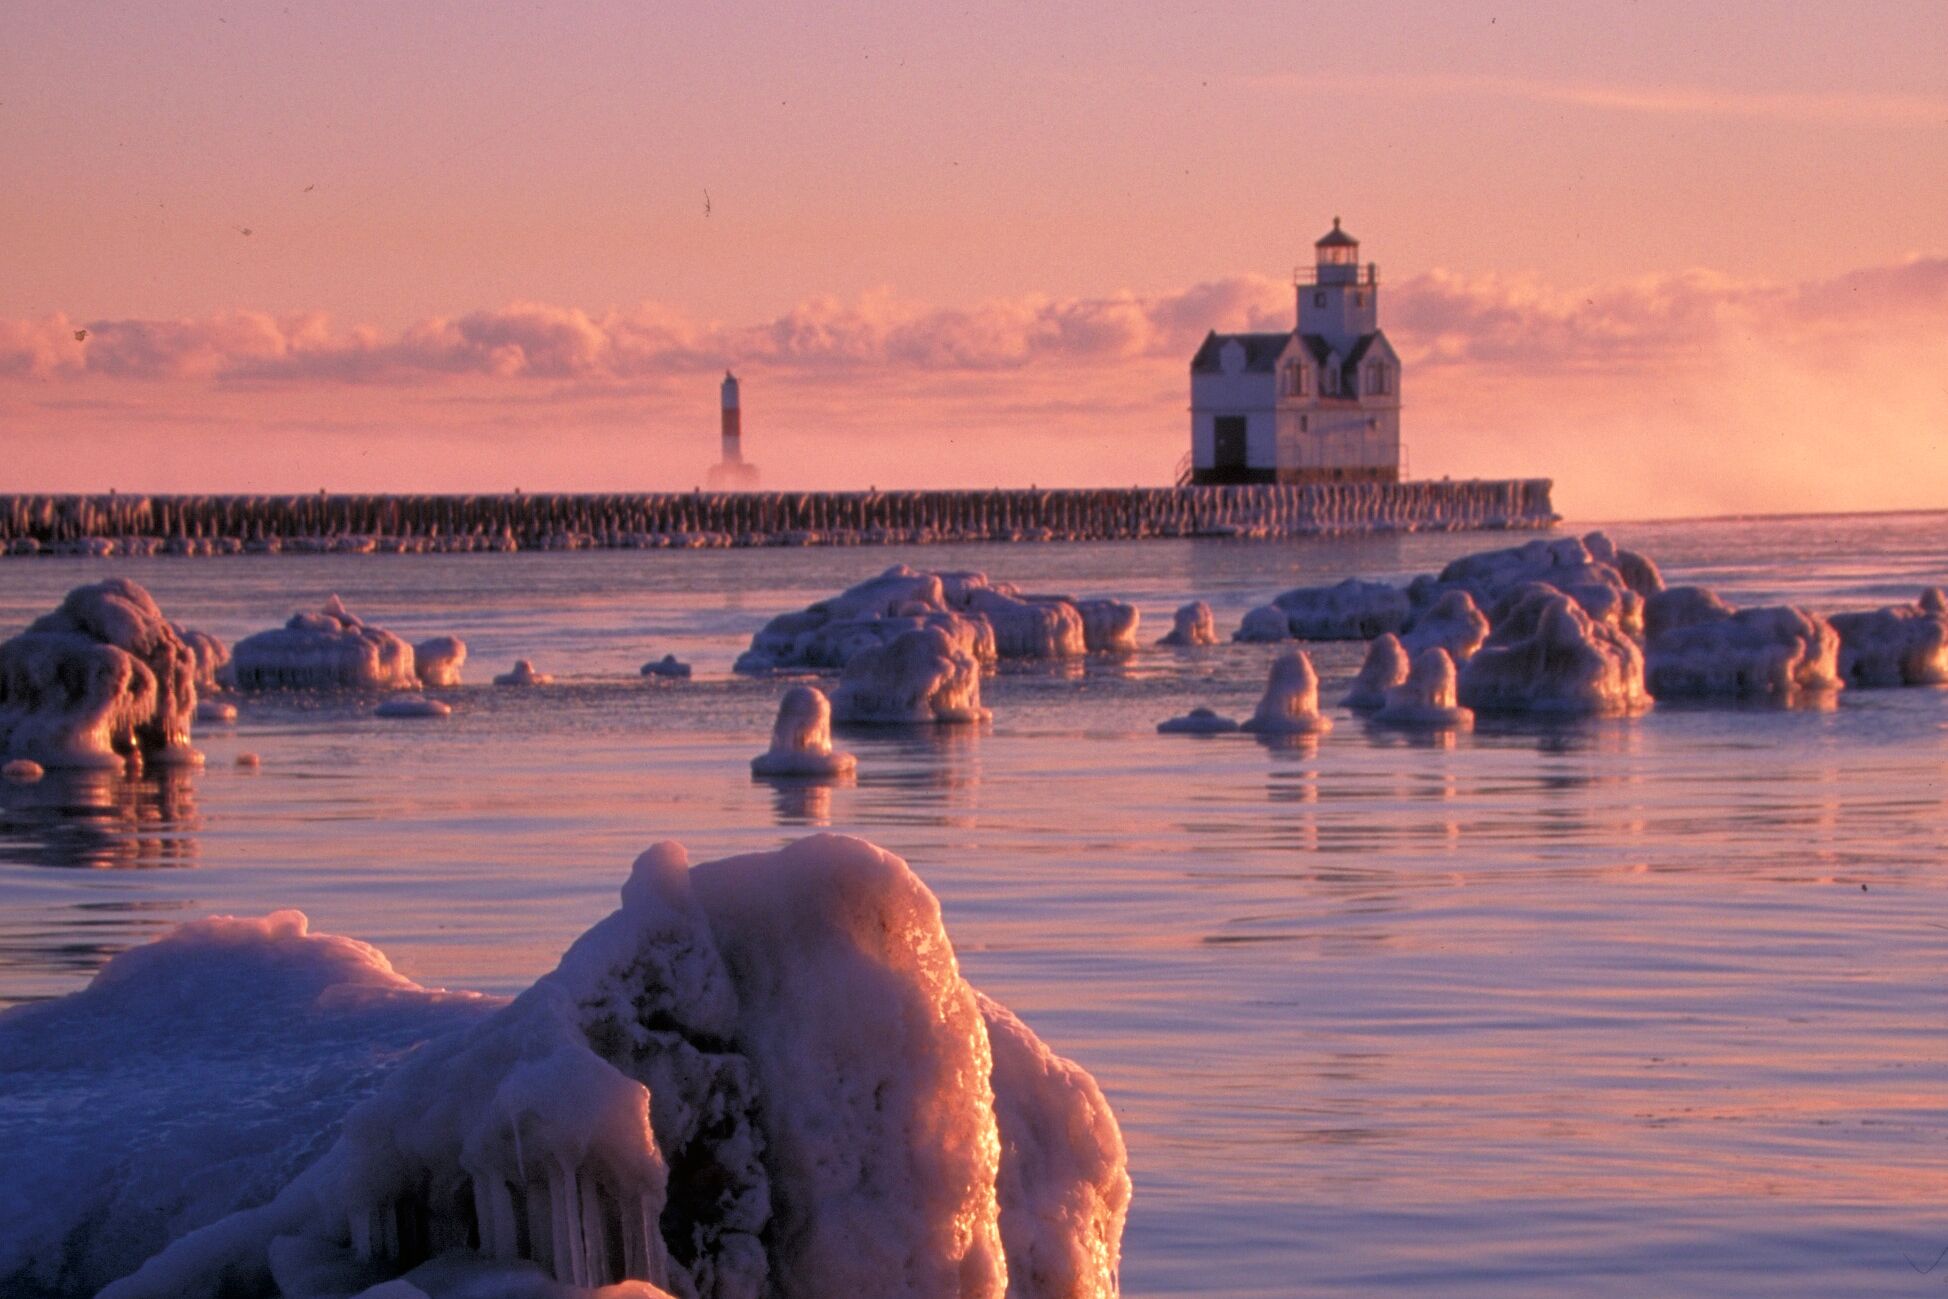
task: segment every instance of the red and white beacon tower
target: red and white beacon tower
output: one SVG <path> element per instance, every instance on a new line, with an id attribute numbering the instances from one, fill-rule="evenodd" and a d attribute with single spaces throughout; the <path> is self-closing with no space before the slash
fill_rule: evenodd
<path id="1" fill-rule="evenodd" d="M 727 369 L 721 385 L 721 460 L 709 471 L 709 482 L 712 489 L 727 490 L 751 489 L 757 485 L 757 469 L 743 460 L 741 446 L 741 415 L 739 383 L 735 375 Z"/>

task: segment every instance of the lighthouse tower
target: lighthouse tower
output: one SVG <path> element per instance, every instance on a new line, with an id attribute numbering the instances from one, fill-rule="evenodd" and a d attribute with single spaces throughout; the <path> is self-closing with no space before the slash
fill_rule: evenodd
<path id="1" fill-rule="evenodd" d="M 734 374 L 727 369 L 720 388 L 721 434 L 721 460 L 709 470 L 708 480 L 711 488 L 717 490 L 749 490 L 757 485 L 757 469 L 743 460 L 741 445 L 741 411 L 739 382 Z"/>

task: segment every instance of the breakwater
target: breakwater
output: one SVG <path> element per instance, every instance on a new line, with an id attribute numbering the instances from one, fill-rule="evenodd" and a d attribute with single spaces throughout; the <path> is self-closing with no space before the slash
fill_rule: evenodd
<path id="1" fill-rule="evenodd" d="M 977 541 L 1126 540 L 1183 537 L 1268 538 L 1369 532 L 1541 528 L 1556 522 L 1547 479 L 1158 488 L 610 494 L 200 496 L 0 495 L 0 551 L 10 554 L 200 554 L 254 552 L 393 552 L 782 545 L 844 545 Z"/>

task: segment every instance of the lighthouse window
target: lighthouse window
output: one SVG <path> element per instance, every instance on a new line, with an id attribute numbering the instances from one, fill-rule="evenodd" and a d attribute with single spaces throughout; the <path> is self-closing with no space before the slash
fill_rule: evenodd
<path id="1" fill-rule="evenodd" d="M 1314 302 L 1315 308 L 1325 308 L 1327 296 L 1324 291 L 1316 291 L 1314 297 Z"/>

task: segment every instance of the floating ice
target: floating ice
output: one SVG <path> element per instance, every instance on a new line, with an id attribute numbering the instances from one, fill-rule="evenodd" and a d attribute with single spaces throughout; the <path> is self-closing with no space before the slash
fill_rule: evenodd
<path id="1" fill-rule="evenodd" d="M 1331 729 L 1331 720 L 1320 713 L 1318 703 L 1318 677 L 1309 658 L 1303 650 L 1293 650 L 1280 655 L 1271 665 L 1266 689 L 1253 715 L 1241 725 L 1241 730 L 1263 734 L 1322 734 Z"/>
<path id="2" fill-rule="evenodd" d="M 930 626 L 904 632 L 886 645 L 869 648 L 857 654 L 847 666 L 832 697 L 833 716 L 839 721 L 861 723 L 911 723 L 983 721 L 991 715 L 980 703 L 980 662 L 939 628 Z"/>
<path id="3" fill-rule="evenodd" d="M 1361 711 L 1374 711 L 1386 706 L 1389 691 L 1407 680 L 1410 670 L 1409 656 L 1400 639 L 1391 632 L 1378 637 L 1370 644 L 1361 668 L 1343 702 L 1349 708 Z"/>
<path id="4" fill-rule="evenodd" d="M 29 759 L 17 758 L 5 762 L 4 766 L 0 766 L 0 777 L 18 783 L 32 783 L 43 778 L 45 771 L 41 765 Z"/>
<path id="5" fill-rule="evenodd" d="M 645 663 L 640 670 L 641 675 L 667 678 L 688 679 L 692 674 L 691 665 L 679 661 L 674 654 L 666 654 L 663 658 Z"/>
<path id="6" fill-rule="evenodd" d="M 1643 601 L 1664 587 L 1655 565 L 1645 557 L 1617 547 L 1604 533 L 1594 532 L 1581 539 L 1533 540 L 1521 546 L 1478 553 L 1450 562 L 1437 577 L 1418 577 L 1408 590 L 1416 609 L 1431 608 L 1448 589 L 1465 589 L 1498 627 L 1503 618 L 1501 612 L 1526 598 L 1520 588 L 1544 583 L 1577 602 L 1590 616 L 1627 632 L 1641 632 Z"/>
<path id="7" fill-rule="evenodd" d="M 1213 614 L 1209 605 L 1201 600 L 1181 606 L 1175 613 L 1172 630 L 1159 640 L 1158 645 L 1182 647 L 1216 645 L 1218 641 Z"/>
<path id="8" fill-rule="evenodd" d="M 1520 712 L 1561 716 L 1613 715 L 1639 712 L 1650 705 L 1644 684 L 1643 654 L 1634 642 L 1611 624 L 1595 620 L 1577 601 L 1539 582 L 1497 622 L 1485 645 L 1459 670 L 1458 702 L 1477 711 Z"/>
<path id="9" fill-rule="evenodd" d="M 813 686 L 801 685 L 790 688 L 782 699 L 769 750 L 751 761 L 753 775 L 777 777 L 835 777 L 854 771 L 856 761 L 852 754 L 833 751 L 830 730 L 832 707 L 824 694 Z"/>
<path id="10" fill-rule="evenodd" d="M 1454 663 L 1463 663 L 1475 653 L 1486 640 L 1490 630 L 1490 621 L 1465 589 L 1452 589 L 1441 594 L 1431 607 L 1416 616 L 1410 628 L 1401 638 L 1403 645 L 1412 655 L 1432 646 L 1445 649 Z"/>
<path id="11" fill-rule="evenodd" d="M 412 646 L 391 632 L 368 625 L 347 610 L 335 594 L 317 614 L 296 613 L 284 627 L 252 635 L 236 643 L 228 669 L 231 684 L 240 689 L 416 689 L 420 685 Z"/>
<path id="12" fill-rule="evenodd" d="M 1333 586 L 1293 589 L 1274 598 L 1272 604 L 1285 612 L 1291 636 L 1299 639 L 1316 641 L 1369 639 L 1384 633 L 1399 631 L 1407 618 L 1410 605 L 1405 591 L 1384 583 L 1349 578 Z"/>
<path id="13" fill-rule="evenodd" d="M 1184 715 L 1168 719 L 1158 724 L 1157 732 L 1167 734 L 1213 734 L 1234 732 L 1240 730 L 1240 725 L 1235 719 L 1217 714 L 1209 707 L 1197 707 Z"/>
<path id="14" fill-rule="evenodd" d="M 427 687 L 451 687 L 461 684 L 461 670 L 467 658 L 467 646 L 459 637 L 449 635 L 429 639 L 414 645 L 415 670 L 421 684 Z"/>
<path id="15" fill-rule="evenodd" d="M 406 695 L 385 700 L 375 708 L 374 715 L 382 718 L 405 719 L 426 719 L 443 718 L 451 715 L 452 707 L 441 701 L 428 698 L 422 695 Z"/>
<path id="16" fill-rule="evenodd" d="M 1384 705 L 1374 714 L 1374 720 L 1381 724 L 1407 727 L 1455 729 L 1470 726 L 1473 721 L 1473 711 L 1459 705 L 1457 697 L 1457 673 L 1454 662 L 1446 650 L 1437 645 L 1420 650 L 1414 657 L 1406 680 L 1388 689 Z"/>
<path id="17" fill-rule="evenodd" d="M 1841 640 L 1836 670 L 1849 685 L 1874 687 L 1948 683 L 1948 599 L 1939 588 L 1929 588 L 1913 606 L 1891 606 L 1876 610 L 1833 614 L 1828 620 Z"/>
<path id="18" fill-rule="evenodd" d="M 1780 606 L 1735 610 L 1706 589 L 1691 587 L 1672 588 L 1651 597 L 1645 611 L 1646 630 L 1645 669 L 1648 688 L 1657 699 L 1690 696 L 1756 696 L 1789 697 L 1804 691 L 1834 690 L 1842 684 L 1837 665 L 1841 640 L 1826 620 L 1796 608 Z"/>
<path id="19" fill-rule="evenodd" d="M 235 705 L 222 701 L 205 699 L 197 704 L 194 715 L 196 721 L 215 724 L 235 723 L 239 714 Z"/>
<path id="20" fill-rule="evenodd" d="M 1117 1122 L 1094 1081 L 962 979 L 934 897 L 901 860 L 859 840 L 820 835 L 779 850 L 688 867 L 680 846 L 660 844 L 638 859 L 617 910 L 578 939 L 553 973 L 491 1016 L 414 989 L 361 945 L 304 936 L 302 917 L 209 922 L 114 960 L 82 995 L 0 1017 L 0 1058 L 56 1071 L 51 1088 L 112 1064 L 120 1087 L 40 1130 L 33 1104 L 4 1133 L 23 1151 L 80 1156 L 39 1161 L 41 1188 L 0 1278 L 76 1290 L 116 1277 L 103 1299 L 184 1299 L 230 1293 L 409 1295 L 388 1278 L 404 1278 L 418 1293 L 541 1294 L 627 1282 L 697 1299 L 958 1295 L 978 1299 L 1104 1299 L 1117 1293 L 1120 1240 L 1131 1188 Z M 227 1072 L 246 1117 L 205 1118 L 215 1047 L 229 1021 L 245 1026 Z M 375 1064 L 400 1055 L 406 1033 L 471 1019 L 414 1050 L 372 1091 Z M 213 1126 L 240 1122 L 236 1140 L 209 1143 Z M 317 1141 L 344 1114 L 336 1141 L 319 1156 Z"/>
<path id="21" fill-rule="evenodd" d="M 1285 610 L 1273 605 L 1254 607 L 1247 612 L 1232 638 L 1234 642 L 1267 643 L 1292 639 L 1290 622 Z"/>
<path id="22" fill-rule="evenodd" d="M 493 684 L 501 686 L 523 687 L 552 685 L 554 676 L 536 671 L 531 661 L 526 659 L 520 659 L 515 662 L 512 669 L 507 673 L 498 675 L 493 678 Z"/>
<path id="23" fill-rule="evenodd" d="M 71 590 L 57 610 L 36 620 L 25 632 L 0 644 L 0 755 L 29 758 L 46 767 L 120 768 L 128 761 L 200 762 L 189 741 L 196 700 L 196 658 L 142 587 L 125 579 L 111 579 Z"/>
<path id="24" fill-rule="evenodd" d="M 244 752 L 238 754 L 235 760 L 235 765 L 240 768 L 256 770 L 261 764 L 261 757 L 254 752 Z"/>

